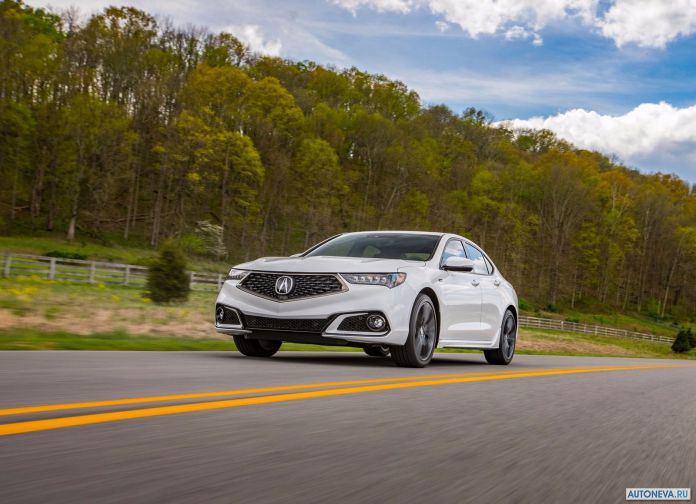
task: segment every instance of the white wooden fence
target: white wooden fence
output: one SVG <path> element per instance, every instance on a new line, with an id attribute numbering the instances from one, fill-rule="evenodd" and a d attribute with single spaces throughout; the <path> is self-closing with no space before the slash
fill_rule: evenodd
<path id="1" fill-rule="evenodd" d="M 23 276 L 37 276 L 43 279 L 98 284 L 107 284 L 140 287 L 145 286 L 147 275 L 147 267 L 135 265 L 61 258 L 23 254 L 15 254 L 5 253 L 0 255 L 2 259 L 2 272 L 4 278 Z M 189 273 L 191 289 L 219 289 L 227 275 L 220 273 L 190 271 Z"/>
<path id="2" fill-rule="evenodd" d="M 602 336 L 621 337 L 639 340 L 643 340 L 667 343 L 673 343 L 674 337 L 665 336 L 631 331 L 620 329 L 575 322 L 553 319 L 542 318 L 527 316 L 519 316 L 519 323 L 521 327 L 556 330 Z"/>

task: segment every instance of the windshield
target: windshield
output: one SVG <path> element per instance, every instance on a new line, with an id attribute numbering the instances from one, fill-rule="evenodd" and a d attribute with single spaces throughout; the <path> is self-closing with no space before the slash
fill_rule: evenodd
<path id="1" fill-rule="evenodd" d="M 305 256 L 329 256 L 367 258 L 398 259 L 406 260 L 425 261 L 429 260 L 433 255 L 441 236 L 410 233 L 370 233 L 368 234 L 356 234 L 342 235 L 330 240 L 305 254 Z"/>

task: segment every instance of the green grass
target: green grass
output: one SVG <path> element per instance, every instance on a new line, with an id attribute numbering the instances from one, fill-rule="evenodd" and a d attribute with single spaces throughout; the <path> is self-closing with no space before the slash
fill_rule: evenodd
<path id="1" fill-rule="evenodd" d="M 19 253 L 25 253 L 39 255 L 44 255 L 49 252 L 56 251 L 80 254 L 91 260 L 101 260 L 109 262 L 120 262 L 134 264 L 142 264 L 155 255 L 153 251 L 142 247 L 138 247 L 114 244 L 101 244 L 93 240 L 77 238 L 73 243 L 68 242 L 63 236 L 52 234 L 41 236 L 0 236 L 0 250 Z"/>
<path id="2" fill-rule="evenodd" d="M 197 290 L 191 291 L 188 302 L 182 304 L 160 305 L 153 305 L 142 288 L 100 283 L 90 284 L 65 281 L 52 281 L 36 276 L 21 276 L 8 278 L 0 278 L 0 309 L 7 309 L 25 314 L 37 310 L 52 317 L 73 308 L 81 311 L 86 302 L 92 308 L 101 308 L 113 310 L 122 309 L 178 311 L 212 312 L 212 308 L 216 295 L 216 290 Z"/>
<path id="3" fill-rule="evenodd" d="M 223 340 L 209 339 L 179 338 L 165 338 L 132 336 L 120 331 L 97 333 L 84 336 L 61 331 L 44 331 L 32 329 L 13 329 L 0 331 L 0 350 L 144 350 L 229 350 L 235 346 Z"/>
<path id="4" fill-rule="evenodd" d="M 527 329 L 521 328 L 521 338 L 533 338 L 541 349 L 518 349 L 518 353 L 523 354 L 554 355 L 581 356 L 609 356 L 647 358 L 683 359 L 696 359 L 696 348 L 685 354 L 677 354 L 672 351 L 671 344 L 616 337 L 599 336 L 539 329 Z M 560 350 L 546 351 L 542 349 L 545 343 L 560 343 L 566 346 L 579 348 L 577 350 Z M 591 345 L 594 349 L 589 351 L 583 349 L 587 345 Z"/>
<path id="5" fill-rule="evenodd" d="M 0 331 L 0 350 L 93 350 L 106 351 L 111 350 L 144 351 L 234 351 L 236 348 L 231 338 L 218 339 L 206 338 L 134 336 L 124 331 L 116 331 L 81 335 L 63 331 L 46 331 L 34 329 L 19 328 Z M 671 352 L 669 345 L 650 342 L 636 342 L 619 338 L 600 337 L 569 334 L 559 334 L 548 331 L 534 331 L 535 336 L 545 335 L 550 339 L 561 338 L 568 341 L 582 342 L 586 341 L 603 347 L 603 351 L 570 351 L 518 350 L 517 354 L 609 357 L 613 356 L 643 358 L 689 359 L 696 359 L 696 349 L 687 354 L 679 355 Z M 359 348 L 284 343 L 282 351 L 317 351 L 360 352 Z M 480 353 L 476 350 L 441 349 L 438 353 Z M 629 352 L 617 355 L 611 350 L 617 346 Z M 526 337 L 524 329 L 521 337 Z"/>
<path id="6" fill-rule="evenodd" d="M 145 265 L 156 255 L 156 251 L 145 244 L 137 245 L 130 243 L 123 243 L 119 240 L 107 241 L 79 236 L 71 243 L 66 240 L 63 233 L 45 233 L 34 236 L 15 235 L 9 236 L 0 236 L 0 252 L 10 252 L 37 255 L 45 255 L 50 252 L 74 253 L 79 254 L 89 260 L 128 264 Z M 198 271 L 224 272 L 229 269 L 230 264 L 201 258 L 194 258 L 189 261 L 189 268 Z"/>
<path id="7" fill-rule="evenodd" d="M 60 331 L 44 331 L 33 329 L 11 329 L 0 331 L 0 350 L 101 350 L 158 351 L 235 351 L 236 347 L 231 339 L 212 339 L 179 337 L 175 338 L 134 336 L 122 331 L 118 331 L 81 335 Z M 360 349 L 348 347 L 335 347 L 287 343 L 283 345 L 283 351 L 318 351 L 322 350 L 341 351 L 360 351 Z"/>
<path id="8" fill-rule="evenodd" d="M 663 321 L 654 319 L 647 315 L 638 313 L 623 313 L 619 312 L 605 313 L 599 313 L 583 312 L 575 310 L 565 309 L 558 312 L 550 312 L 542 310 L 531 312 L 524 312 L 523 315 L 535 316 L 545 318 L 553 318 L 592 325 L 605 326 L 637 332 L 669 336 L 675 336 L 678 331 L 679 324 L 675 324 L 670 321 Z M 685 323 L 680 324 L 687 327 L 692 327 L 696 329 L 692 323 Z"/>
<path id="9" fill-rule="evenodd" d="M 620 347 L 628 351 L 633 352 L 637 355 L 644 353 L 651 353 L 657 356 L 673 358 L 679 358 L 680 356 L 671 351 L 671 345 L 664 343 L 630 339 L 626 338 L 615 338 L 609 337 L 569 333 L 576 341 L 585 341 L 602 345 L 611 345 Z"/>

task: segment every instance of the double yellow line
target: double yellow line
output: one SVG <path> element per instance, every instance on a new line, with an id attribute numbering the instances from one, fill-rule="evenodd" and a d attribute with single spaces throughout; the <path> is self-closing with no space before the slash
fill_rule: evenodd
<path id="1" fill-rule="evenodd" d="M 141 397 L 98 401 L 32 406 L 0 409 L 0 417 L 132 405 L 198 400 L 197 402 L 99 413 L 95 413 L 0 424 L 0 436 L 17 434 L 93 424 L 190 412 L 294 401 L 324 397 L 472 382 L 603 372 L 681 367 L 685 365 L 640 365 L 632 366 L 587 367 L 541 369 L 522 371 L 517 370 L 498 372 L 445 374 L 361 380 L 351 380 L 208 392 Z M 231 396 L 252 396 L 213 401 L 207 399 Z"/>

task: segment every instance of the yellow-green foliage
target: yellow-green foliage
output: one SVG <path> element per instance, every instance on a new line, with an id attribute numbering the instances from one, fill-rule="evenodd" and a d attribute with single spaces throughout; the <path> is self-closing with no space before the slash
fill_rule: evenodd
<path id="1" fill-rule="evenodd" d="M 428 229 L 463 233 L 480 244 L 531 307 L 594 312 L 634 311 L 649 315 L 658 323 L 670 317 L 683 324 L 691 321 L 696 303 L 696 195 L 682 179 L 666 174 L 640 174 L 603 155 L 576 148 L 547 131 L 513 131 L 493 125 L 488 114 L 470 107 L 460 114 L 443 106 L 425 106 L 412 89 L 383 75 L 255 55 L 230 33 L 199 34 L 186 28 L 164 27 L 154 16 L 132 7 L 108 7 L 78 25 L 16 0 L 0 2 L 0 41 L 2 65 L 0 112 L 0 181 L 0 201 L 22 204 L 0 206 L 0 222 L 9 239 L 0 238 L 0 250 L 54 252 L 144 265 L 164 239 L 176 237 L 197 255 L 191 236 L 199 222 L 206 221 L 222 230 L 222 239 L 207 256 L 235 263 L 260 256 L 293 254 L 335 233 L 363 229 Z M 23 238 L 47 225 L 72 241 L 59 244 Z M 191 266 L 198 270 L 225 271 L 219 263 L 204 263 L 199 256 Z"/>

